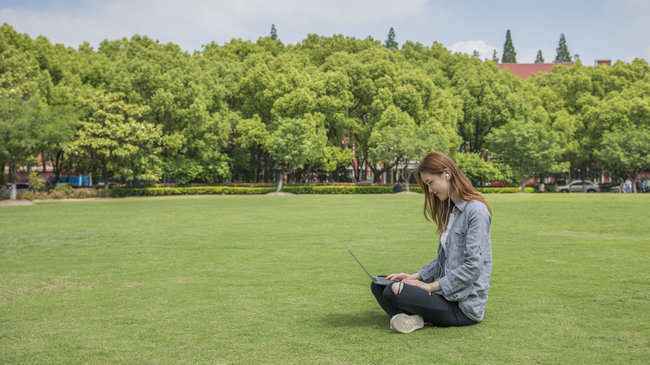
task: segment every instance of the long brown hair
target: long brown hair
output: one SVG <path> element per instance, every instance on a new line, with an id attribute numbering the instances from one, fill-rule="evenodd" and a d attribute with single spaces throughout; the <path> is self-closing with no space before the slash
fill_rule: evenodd
<path id="1" fill-rule="evenodd" d="M 469 180 L 461 171 L 457 165 L 450 157 L 439 151 L 435 151 L 426 155 L 418 167 L 414 175 L 425 196 L 424 207 L 424 215 L 427 220 L 433 220 L 437 225 L 437 234 L 442 233 L 447 225 L 449 218 L 448 213 L 454 205 L 453 201 L 448 200 L 442 201 L 436 197 L 433 193 L 429 192 L 428 187 L 421 178 L 420 173 L 425 172 L 432 174 L 440 174 L 447 170 L 450 172 L 449 181 L 450 187 L 461 201 L 467 201 L 476 200 L 485 204 L 491 215 L 492 210 L 486 201 L 478 191 L 474 188 Z"/>

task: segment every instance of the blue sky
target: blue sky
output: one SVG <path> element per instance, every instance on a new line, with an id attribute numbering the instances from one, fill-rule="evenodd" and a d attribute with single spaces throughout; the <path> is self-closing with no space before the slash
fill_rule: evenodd
<path id="1" fill-rule="evenodd" d="M 455 0 L 271 0 L 185 0 L 181 1 L 159 0 L 0 0 L 0 22 L 10 24 L 16 31 L 34 36 L 43 35 L 53 42 L 75 47 L 85 41 L 96 47 L 104 39 L 118 39 L 136 34 L 145 35 L 164 43 L 172 42 L 191 52 L 212 41 L 222 44 L 235 37 L 253 41 L 268 34 L 272 23 L 276 25 L 280 39 L 286 44 L 300 42 L 310 33 L 328 36 L 339 34 L 360 38 L 372 37 L 384 41 L 391 26 L 395 29 L 397 41 L 401 44 L 408 40 L 430 46 L 435 40 L 453 51 L 471 53 L 477 49 L 483 58 L 491 58 L 493 48 L 501 55 L 507 29 L 511 30 L 518 63 L 533 63 L 537 50 L 541 49 L 547 63 L 554 59 L 561 32 L 565 35 L 571 55 L 578 54 L 585 65 L 593 65 L 596 59 L 622 60 L 628 62 L 638 57 L 650 60 L 650 0 L 549 0 L 545 1 Z"/>

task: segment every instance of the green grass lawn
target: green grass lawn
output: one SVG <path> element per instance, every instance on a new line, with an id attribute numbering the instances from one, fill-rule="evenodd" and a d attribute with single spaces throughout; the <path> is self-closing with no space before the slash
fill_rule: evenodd
<path id="1" fill-rule="evenodd" d="M 0 363 L 383 363 L 646 363 L 650 357 L 650 194 L 514 194 L 486 196 L 494 211 L 492 234 L 494 264 L 485 321 L 476 326 L 457 328 L 426 328 L 406 336 L 390 333 L 388 316 L 378 307 L 369 289 L 369 280 L 344 248 L 351 247 L 372 273 L 414 272 L 430 261 L 436 251 L 435 226 L 423 219 L 422 195 L 272 196 L 207 196 L 122 199 L 40 203 L 34 206 L 0 206 Z"/>

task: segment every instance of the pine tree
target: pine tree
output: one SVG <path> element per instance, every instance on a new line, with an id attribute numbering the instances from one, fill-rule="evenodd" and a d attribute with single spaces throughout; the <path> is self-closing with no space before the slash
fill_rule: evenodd
<path id="1" fill-rule="evenodd" d="M 477 50 L 473 50 L 473 54 L 472 56 L 476 58 L 480 58 L 480 54 Z"/>
<path id="2" fill-rule="evenodd" d="M 507 30 L 506 36 L 506 40 L 504 44 L 504 48 L 502 56 L 502 63 L 517 63 L 516 58 L 516 54 L 511 38 L 511 34 L 510 30 Z"/>
<path id="3" fill-rule="evenodd" d="M 496 49 L 493 50 L 492 60 L 493 62 L 498 63 L 498 57 Z"/>
<path id="4" fill-rule="evenodd" d="M 270 38 L 273 40 L 278 40 L 277 30 L 274 23 L 272 25 L 270 33 Z"/>
<path id="5" fill-rule="evenodd" d="M 544 63 L 544 59 L 542 53 L 542 49 L 538 50 L 536 58 L 534 63 Z"/>
<path id="6" fill-rule="evenodd" d="M 560 38 L 558 47 L 556 49 L 557 53 L 554 62 L 558 63 L 561 62 L 571 62 L 571 56 L 567 46 L 566 43 L 565 35 L 562 33 Z"/>
<path id="7" fill-rule="evenodd" d="M 395 39 L 395 33 L 393 27 L 391 27 L 388 34 L 388 37 L 385 42 L 385 46 L 392 51 L 398 49 L 398 44 Z"/>

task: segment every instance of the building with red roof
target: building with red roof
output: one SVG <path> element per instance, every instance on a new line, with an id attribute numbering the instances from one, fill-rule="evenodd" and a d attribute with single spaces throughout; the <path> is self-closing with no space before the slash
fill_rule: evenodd
<path id="1" fill-rule="evenodd" d="M 515 75 L 523 79 L 527 79 L 532 74 L 541 72 L 550 73 L 553 67 L 557 65 L 561 65 L 569 67 L 573 65 L 573 62 L 569 62 L 565 63 L 534 63 L 530 64 L 508 63 L 498 64 L 499 69 L 502 70 L 507 68 Z"/>

